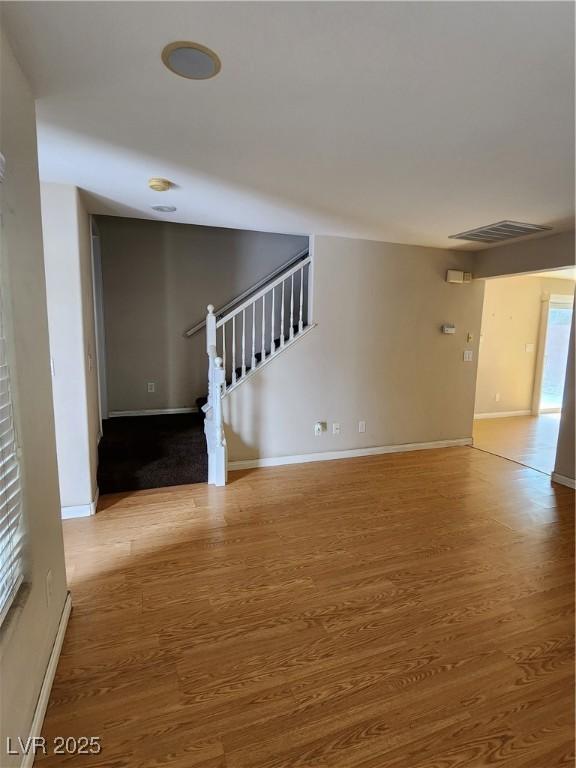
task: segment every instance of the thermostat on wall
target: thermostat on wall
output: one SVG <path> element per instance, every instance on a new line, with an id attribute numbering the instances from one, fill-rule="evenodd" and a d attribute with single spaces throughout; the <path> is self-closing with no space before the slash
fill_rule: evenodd
<path id="1" fill-rule="evenodd" d="M 443 324 L 441 330 L 442 328 L 442 333 L 447 334 L 455 334 L 456 330 L 455 326 L 451 324 Z"/>

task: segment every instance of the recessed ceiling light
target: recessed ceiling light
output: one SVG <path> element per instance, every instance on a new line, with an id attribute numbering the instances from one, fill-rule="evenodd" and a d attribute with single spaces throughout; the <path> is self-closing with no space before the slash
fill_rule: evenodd
<path id="1" fill-rule="evenodd" d="M 162 60 L 166 67 L 176 74 L 185 78 L 198 80 L 209 79 L 218 74 L 221 68 L 220 59 L 214 51 L 200 44 L 188 41 L 176 41 L 165 46 L 161 54 Z"/>
<path id="2" fill-rule="evenodd" d="M 164 205 L 156 205 L 151 207 L 153 211 L 168 213 L 174 212 L 178 209 L 174 206 Z"/>

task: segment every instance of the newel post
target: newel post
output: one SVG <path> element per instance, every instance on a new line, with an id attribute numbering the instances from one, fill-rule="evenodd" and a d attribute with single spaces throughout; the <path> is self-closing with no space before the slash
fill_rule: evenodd
<path id="1" fill-rule="evenodd" d="M 207 306 L 206 329 L 206 334 L 207 352 L 209 356 L 210 354 L 211 347 L 216 347 L 216 317 L 214 314 L 214 306 L 210 304 Z"/>
<path id="2" fill-rule="evenodd" d="M 207 441 L 208 459 L 208 483 L 219 486 L 226 485 L 227 475 L 227 449 L 223 425 L 222 404 L 223 389 L 225 384 L 225 373 L 221 358 L 217 357 L 216 346 L 216 318 L 213 305 L 208 305 L 206 323 L 206 348 L 209 362 L 208 373 L 208 401 L 205 407 L 205 418 L 204 429 Z"/>
<path id="3" fill-rule="evenodd" d="M 225 381 L 225 373 L 222 358 L 216 357 L 214 361 L 214 379 L 213 383 L 214 401 L 214 425 L 215 443 L 213 472 L 214 484 L 218 486 L 222 486 L 226 484 L 227 478 L 227 445 L 224 431 L 222 407 L 222 399 Z"/>

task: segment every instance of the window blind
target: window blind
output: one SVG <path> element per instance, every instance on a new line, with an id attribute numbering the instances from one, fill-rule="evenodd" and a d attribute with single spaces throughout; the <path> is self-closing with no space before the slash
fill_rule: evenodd
<path id="1" fill-rule="evenodd" d="M 23 549 L 22 501 L 20 469 L 12 405 L 12 391 L 6 345 L 5 322 L 0 304 L 0 626 L 3 621 L 23 579 Z"/>

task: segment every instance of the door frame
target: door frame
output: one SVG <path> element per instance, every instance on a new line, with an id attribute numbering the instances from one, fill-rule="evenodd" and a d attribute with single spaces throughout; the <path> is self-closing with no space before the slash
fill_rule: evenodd
<path id="1" fill-rule="evenodd" d="M 571 306 L 574 312 L 574 295 L 566 294 L 543 294 L 541 301 L 541 310 L 538 339 L 537 355 L 536 362 L 534 380 L 531 412 L 533 416 L 537 416 L 543 413 L 558 413 L 562 409 L 540 409 L 542 383 L 543 379 L 545 351 L 547 335 L 549 314 L 552 305 L 563 305 L 564 307 Z"/>

